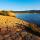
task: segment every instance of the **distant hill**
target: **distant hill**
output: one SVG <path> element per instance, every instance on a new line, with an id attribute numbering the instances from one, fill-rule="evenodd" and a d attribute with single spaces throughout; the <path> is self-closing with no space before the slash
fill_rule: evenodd
<path id="1" fill-rule="evenodd" d="M 30 10 L 26 11 L 13 11 L 11 12 L 18 13 L 40 13 L 40 10 Z"/>
<path id="2" fill-rule="evenodd" d="M 10 10 L 11 11 L 9 12 L 18 13 L 40 13 L 40 10 L 33 10 L 21 11 L 16 11 Z M 1 11 L 0 12 L 1 12 L 5 13 L 9 11 L 8 9 L 8 11 L 3 10 Z"/>

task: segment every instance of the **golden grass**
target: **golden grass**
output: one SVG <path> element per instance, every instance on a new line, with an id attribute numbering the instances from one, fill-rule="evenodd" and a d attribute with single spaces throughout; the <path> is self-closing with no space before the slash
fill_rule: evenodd
<path id="1" fill-rule="evenodd" d="M 11 27 L 16 27 L 16 23 L 19 24 L 25 25 L 26 27 L 30 27 L 35 31 L 36 31 L 40 32 L 40 28 L 37 27 L 37 25 L 27 22 L 17 18 L 9 16 L 4 16 L 0 15 L 0 25 L 1 29 L 3 27 L 8 27 L 6 26 Z"/>
<path id="2" fill-rule="evenodd" d="M 4 16 L 0 15 L 0 26 L 7 26 L 5 25 L 9 26 L 13 26 L 14 24 L 14 27 L 16 23 L 22 24 L 25 23 L 23 24 L 27 23 L 22 20 L 15 18 L 16 17 Z"/>

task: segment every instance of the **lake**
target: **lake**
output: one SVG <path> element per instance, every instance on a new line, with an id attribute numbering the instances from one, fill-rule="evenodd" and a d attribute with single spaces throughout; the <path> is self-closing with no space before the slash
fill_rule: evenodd
<path id="1" fill-rule="evenodd" d="M 25 14 L 23 14 L 19 13 L 21 14 L 16 14 L 16 17 L 29 22 L 37 24 L 40 26 L 40 14 L 29 14 L 31 13 L 27 14 L 29 13 Z"/>

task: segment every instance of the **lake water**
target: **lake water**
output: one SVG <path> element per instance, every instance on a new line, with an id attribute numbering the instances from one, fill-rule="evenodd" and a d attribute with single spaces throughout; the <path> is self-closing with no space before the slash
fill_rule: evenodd
<path id="1" fill-rule="evenodd" d="M 40 14 L 23 14 L 19 13 L 21 14 L 16 14 L 16 17 L 21 19 L 27 21 L 37 24 L 40 26 Z"/>

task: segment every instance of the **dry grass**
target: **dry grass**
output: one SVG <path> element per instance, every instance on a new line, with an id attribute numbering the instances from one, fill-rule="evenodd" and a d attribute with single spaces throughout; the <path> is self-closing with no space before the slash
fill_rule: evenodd
<path id="1" fill-rule="evenodd" d="M 40 28 L 39 29 L 37 25 L 22 20 L 17 18 L 16 17 L 10 14 L 10 12 L 8 12 L 9 13 L 9 15 L 11 15 L 11 16 L 7 16 L 7 15 L 6 16 L 0 15 L 0 30 L 2 31 L 0 33 L 3 33 L 0 35 L 0 40 L 2 37 L 3 36 L 3 38 L 6 40 L 6 38 L 5 37 L 7 37 L 7 39 L 11 40 L 14 39 L 14 40 L 19 40 L 20 39 L 20 40 L 26 40 L 27 37 L 27 32 L 22 32 L 24 30 L 26 31 L 27 30 L 27 28 L 32 28 L 32 30 L 36 32 L 36 31 L 40 33 Z M 31 35 L 30 34 L 28 34 L 28 39 L 30 39 Z M 18 38 L 15 39 L 16 35 Z M 17 35 L 17 31 L 19 35 Z M 40 40 L 40 38 L 36 38 Z M 20 36 L 20 33 L 22 36 Z M 35 39 L 36 40 L 34 37 L 33 40 Z M 6 33 L 6 35 L 4 35 Z M 12 35 L 10 33 L 12 33 Z M 11 37 L 9 37 L 11 35 Z M 13 34 L 14 36 L 12 36 Z M 15 34 L 16 31 L 16 34 Z M 5 31 L 7 31 L 5 32 Z M 24 34 L 26 34 L 24 35 Z M 25 36 L 23 37 L 23 36 Z M 26 28 L 26 29 L 25 29 Z M 30 30 L 29 30 L 30 31 Z M 7 33 L 6 32 L 7 32 Z M 21 33 L 20 32 L 21 32 Z M 9 34 L 8 34 L 9 33 Z M 3 35 L 4 35 L 4 36 Z M 33 36 L 32 36 L 33 37 Z M 13 38 L 12 37 L 13 37 Z"/>

